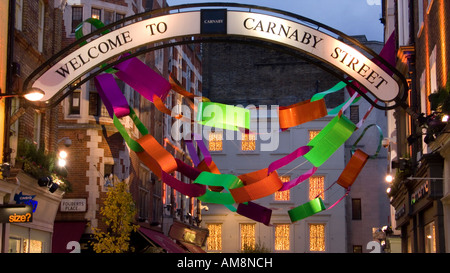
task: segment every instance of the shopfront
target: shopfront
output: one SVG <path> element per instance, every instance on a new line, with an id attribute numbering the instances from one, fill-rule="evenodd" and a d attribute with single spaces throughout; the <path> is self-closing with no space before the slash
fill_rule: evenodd
<path id="1" fill-rule="evenodd" d="M 416 177 L 411 177 L 407 179 L 392 203 L 396 209 L 395 218 L 398 229 L 401 229 L 402 239 L 402 252 L 407 253 L 441 253 L 445 252 L 444 226 L 443 209 L 441 200 L 442 196 L 443 182 L 442 178 L 443 160 L 439 155 L 424 155 Z"/>
<path id="2" fill-rule="evenodd" d="M 54 221 L 63 193 L 60 189 L 52 192 L 46 187 L 40 187 L 36 179 L 26 174 L 22 171 L 19 172 L 6 179 L 0 181 L 0 196 L 2 197 L 0 207 L 4 217 L 7 209 L 13 208 L 7 218 L 3 217 L 1 227 L 2 240 L 1 241 L 1 253 L 48 253 L 52 252 L 52 237 Z M 22 213 L 17 209 L 22 207 L 26 207 L 30 208 L 30 212 Z"/>

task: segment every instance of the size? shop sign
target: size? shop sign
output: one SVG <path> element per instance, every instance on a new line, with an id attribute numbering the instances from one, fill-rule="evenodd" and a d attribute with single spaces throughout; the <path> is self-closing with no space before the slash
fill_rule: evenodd
<path id="1" fill-rule="evenodd" d="M 104 34 L 75 50 L 65 49 L 70 53 L 58 61 L 44 72 L 31 86 L 45 91 L 45 95 L 40 101 L 47 101 L 72 83 L 91 70 L 134 49 L 161 41 L 184 37 L 217 35 L 254 38 L 280 44 L 303 52 L 333 66 L 360 83 L 379 100 L 386 102 L 393 101 L 398 97 L 400 90 L 399 83 L 378 65 L 354 48 L 339 40 L 314 28 L 289 20 L 269 15 L 250 12 L 219 10 L 200 10 L 159 16 L 129 24 Z"/>
<path id="2" fill-rule="evenodd" d="M 0 223 L 25 223 L 32 222 L 33 218 L 33 210 L 32 206 L 28 205 L 0 205 Z"/>

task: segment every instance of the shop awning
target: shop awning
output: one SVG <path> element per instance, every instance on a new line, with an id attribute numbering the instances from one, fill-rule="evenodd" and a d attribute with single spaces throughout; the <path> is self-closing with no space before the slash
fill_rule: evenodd
<path id="1" fill-rule="evenodd" d="M 178 242 L 188 249 L 189 252 L 194 253 L 206 253 L 206 251 L 205 251 L 200 247 L 196 245 L 190 243 L 179 241 Z"/>
<path id="2" fill-rule="evenodd" d="M 52 253 L 70 253 L 72 250 L 72 248 L 67 249 L 67 245 L 70 241 L 74 241 L 79 242 L 83 233 L 84 233 L 86 225 L 86 221 L 81 221 L 79 222 L 55 222 L 54 225 L 52 240 Z"/>
<path id="3" fill-rule="evenodd" d="M 173 240 L 166 236 L 162 233 L 156 231 L 141 227 L 140 229 L 139 227 L 139 231 L 146 236 L 152 241 L 164 249 L 169 253 L 187 253 L 181 247 L 176 244 Z"/>

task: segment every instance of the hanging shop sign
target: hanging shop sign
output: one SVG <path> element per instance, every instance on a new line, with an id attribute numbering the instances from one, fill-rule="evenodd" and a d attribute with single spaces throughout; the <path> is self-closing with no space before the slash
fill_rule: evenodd
<path id="1" fill-rule="evenodd" d="M 60 211 L 63 212 L 86 212 L 87 204 L 86 199 L 62 199 L 61 202 L 60 207 Z"/>
<path id="2" fill-rule="evenodd" d="M 6 205 L 0 205 L 0 223 L 27 223 L 32 222 L 33 218 L 33 210 L 32 206 L 28 205 L 20 204 L 21 205 L 15 204 L 8 205 L 10 204 Z"/>
<path id="3" fill-rule="evenodd" d="M 427 196 L 430 190 L 429 185 L 429 181 L 427 180 L 419 186 L 415 192 L 411 194 L 411 204 L 415 204 L 416 203 L 420 200 Z"/>
<path id="4" fill-rule="evenodd" d="M 36 210 L 38 205 L 38 202 L 33 198 L 37 195 L 24 195 L 21 191 L 19 194 L 15 194 L 14 199 L 15 202 L 16 200 L 16 204 L 21 204 L 28 205 L 32 207 L 32 210 L 33 214 Z"/>
<path id="5" fill-rule="evenodd" d="M 48 101 L 58 93 L 63 90 L 76 80 L 91 70 L 133 49 L 157 42 L 182 37 L 221 35 L 226 36 L 250 37 L 283 45 L 303 52 L 333 66 L 358 82 L 379 100 L 383 102 L 389 102 L 394 100 L 400 95 L 399 83 L 392 77 L 393 71 L 386 71 L 379 65 L 351 46 L 333 37 L 307 25 L 270 15 L 251 12 L 231 11 L 224 9 L 204 9 L 199 11 L 184 12 L 154 17 L 129 24 L 101 35 L 75 50 L 72 48 L 64 49 L 72 52 L 56 62 L 35 80 L 31 86 L 45 91 L 45 95 L 40 101 Z"/>

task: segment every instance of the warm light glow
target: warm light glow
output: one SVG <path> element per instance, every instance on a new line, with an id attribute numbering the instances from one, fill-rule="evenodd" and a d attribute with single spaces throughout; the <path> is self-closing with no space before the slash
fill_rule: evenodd
<path id="1" fill-rule="evenodd" d="M 439 9 L 439 28 L 441 44 L 440 57 L 441 55 L 441 61 L 442 83 L 441 81 L 442 86 L 446 86 L 448 77 L 447 58 L 446 52 L 447 48 L 447 31 L 446 33 L 447 27 L 446 28 L 447 22 L 447 14 L 445 14 L 445 3 L 449 1 L 447 1 L 441 0 L 443 1 L 438 1 L 440 2 Z"/>
<path id="2" fill-rule="evenodd" d="M 312 251 L 325 251 L 325 224 L 309 224 L 309 233 L 310 245 L 309 250 Z"/>
<path id="3" fill-rule="evenodd" d="M 242 134 L 242 138 L 241 147 L 242 151 L 255 151 L 255 146 L 256 148 L 255 141 L 255 135 L 253 134 Z"/>
<path id="4" fill-rule="evenodd" d="M 30 89 L 24 96 L 27 100 L 32 101 L 37 101 L 43 98 L 45 93 L 41 90 L 36 88 L 32 88 L 34 89 Z"/>
<path id="5" fill-rule="evenodd" d="M 391 188 L 389 188 L 391 187 L 387 188 L 386 192 L 389 194 L 391 192 Z"/>
<path id="6" fill-rule="evenodd" d="M 442 122 L 448 122 L 449 118 L 449 116 L 448 115 L 444 115 L 442 118 Z"/>
<path id="7" fill-rule="evenodd" d="M 309 199 L 312 200 L 318 197 L 322 198 L 323 201 L 324 199 L 324 181 L 325 177 L 323 176 L 314 176 L 309 178 Z"/>
<path id="8" fill-rule="evenodd" d="M 61 158 L 59 159 L 58 160 L 58 164 L 60 167 L 64 167 L 66 164 L 66 160 L 65 160 Z"/>
<path id="9" fill-rule="evenodd" d="M 240 224 L 241 250 L 248 249 L 254 249 L 256 244 L 255 237 L 255 224 Z"/>
<path id="10" fill-rule="evenodd" d="M 222 146 L 222 132 L 210 132 L 209 137 L 209 150 L 212 151 L 222 151 L 223 147 Z"/>
<path id="11" fill-rule="evenodd" d="M 59 156 L 60 158 L 65 159 L 66 159 L 68 154 L 67 153 L 66 151 L 60 151 Z"/>
<path id="12" fill-rule="evenodd" d="M 222 225 L 220 224 L 208 224 L 207 227 L 209 231 L 209 235 L 207 239 L 207 249 L 210 250 L 222 250 Z"/>
<path id="13" fill-rule="evenodd" d="M 289 201 L 290 199 L 290 190 L 287 190 L 283 191 L 279 191 L 275 192 L 274 199 L 276 201 Z M 290 181 L 290 176 L 279 176 L 280 180 L 284 183 Z"/>
<path id="14" fill-rule="evenodd" d="M 385 180 L 386 182 L 391 183 L 393 180 L 393 176 L 389 174 L 387 176 L 386 174 Z"/>
<path id="15" fill-rule="evenodd" d="M 316 136 L 320 133 L 320 130 L 310 130 L 308 131 L 309 133 L 309 139 L 310 141 Z"/>
<path id="16" fill-rule="evenodd" d="M 290 225 L 288 224 L 277 224 L 279 225 L 275 225 L 275 250 L 290 250 Z"/>

